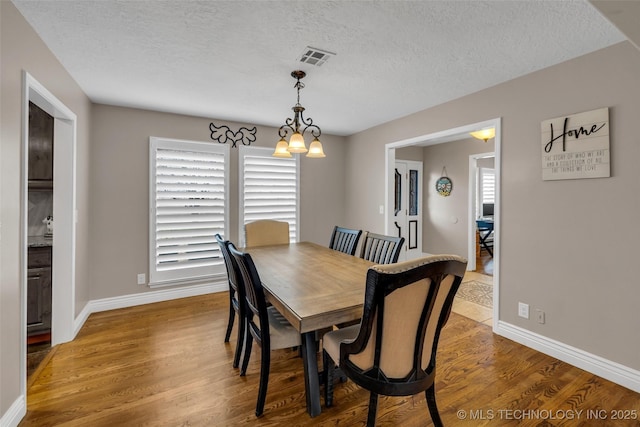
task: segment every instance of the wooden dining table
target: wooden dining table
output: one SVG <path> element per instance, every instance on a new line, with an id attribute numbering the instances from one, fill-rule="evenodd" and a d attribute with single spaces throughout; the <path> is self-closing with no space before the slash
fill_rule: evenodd
<path id="1" fill-rule="evenodd" d="M 359 319 L 362 315 L 367 269 L 375 263 L 309 242 L 301 242 L 283 245 L 243 248 L 251 255 L 261 279 L 267 300 L 301 333 L 307 410 L 311 417 L 321 414 L 319 368 L 318 370 L 316 331 L 326 330 L 334 325 Z"/>

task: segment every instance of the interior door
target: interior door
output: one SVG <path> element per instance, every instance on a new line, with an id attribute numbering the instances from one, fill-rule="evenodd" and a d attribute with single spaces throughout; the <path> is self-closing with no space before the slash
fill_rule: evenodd
<path id="1" fill-rule="evenodd" d="M 402 260 L 417 258 L 423 255 L 422 250 L 422 185 L 423 181 L 422 162 L 413 161 L 397 160 L 395 167 L 394 210 L 394 223 L 397 234 L 405 238 L 404 247 L 399 259 Z"/>

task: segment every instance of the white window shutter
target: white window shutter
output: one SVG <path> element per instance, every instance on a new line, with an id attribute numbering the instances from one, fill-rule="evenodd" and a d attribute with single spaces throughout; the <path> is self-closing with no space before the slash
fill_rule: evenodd
<path id="1" fill-rule="evenodd" d="M 214 236 L 218 233 L 226 236 L 227 201 L 227 169 L 228 147 L 215 144 L 157 138 L 150 139 L 150 286 L 172 285 L 178 283 L 191 283 L 212 278 L 224 272 L 224 264 Z"/>
<path id="2" fill-rule="evenodd" d="M 298 214 L 299 186 L 298 169 L 299 161 L 298 157 L 290 158 L 277 158 L 272 156 L 273 149 L 267 149 L 255 147 L 240 147 L 240 221 L 242 225 L 260 219 L 270 219 L 289 222 L 290 242 L 298 241 Z"/>
<path id="3" fill-rule="evenodd" d="M 482 203 L 495 203 L 495 170 L 487 168 L 480 168 L 481 174 Z"/>

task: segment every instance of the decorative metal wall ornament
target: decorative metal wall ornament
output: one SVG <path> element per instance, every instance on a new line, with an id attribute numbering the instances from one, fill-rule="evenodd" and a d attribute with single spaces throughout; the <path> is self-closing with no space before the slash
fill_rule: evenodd
<path id="1" fill-rule="evenodd" d="M 232 148 L 236 148 L 239 141 L 244 145 L 248 147 L 251 143 L 256 141 L 257 128 L 255 127 L 249 129 L 245 127 L 241 127 L 237 132 L 233 132 L 228 126 L 224 125 L 218 127 L 214 123 L 210 123 L 211 139 L 220 143 L 225 144 L 229 141 L 232 145 Z"/>
<path id="2" fill-rule="evenodd" d="M 437 181 L 435 186 L 438 194 L 444 197 L 448 197 L 451 194 L 453 185 L 451 179 L 447 175 L 445 166 L 444 168 L 443 166 L 442 175 Z"/>

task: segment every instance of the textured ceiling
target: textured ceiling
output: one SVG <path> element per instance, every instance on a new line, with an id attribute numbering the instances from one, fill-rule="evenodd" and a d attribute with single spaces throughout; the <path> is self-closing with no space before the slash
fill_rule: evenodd
<path id="1" fill-rule="evenodd" d="M 348 135 L 625 40 L 624 36 L 587 1 L 166 1 L 12 0 L 17 7 L 93 102 L 275 126 L 281 126 L 295 102 L 294 80 L 289 73 L 297 68 L 307 71 L 306 88 L 301 91 L 301 104 L 325 133 Z M 337 53 L 320 68 L 297 61 L 307 45 Z"/>

